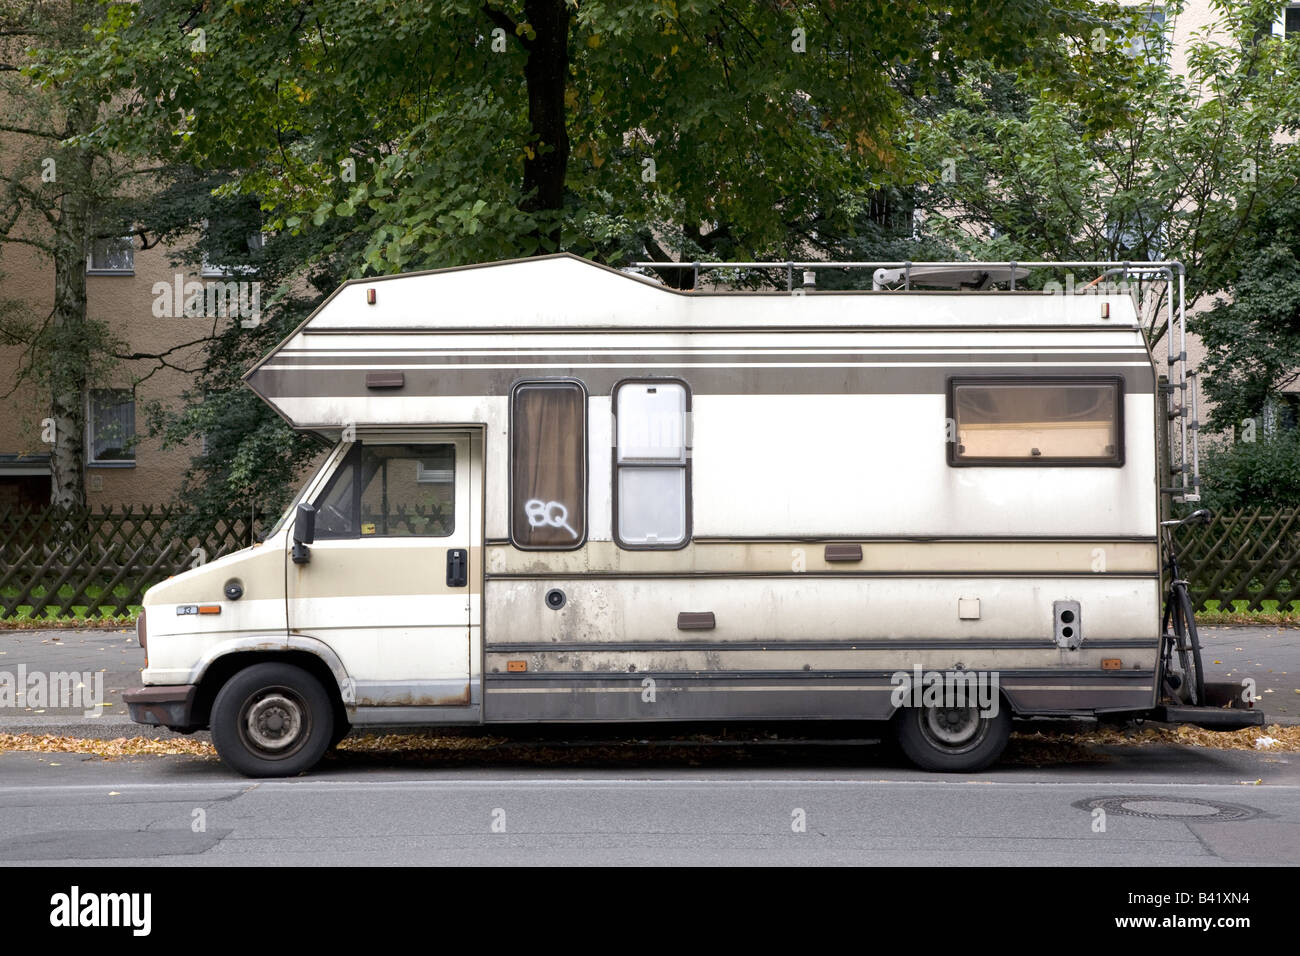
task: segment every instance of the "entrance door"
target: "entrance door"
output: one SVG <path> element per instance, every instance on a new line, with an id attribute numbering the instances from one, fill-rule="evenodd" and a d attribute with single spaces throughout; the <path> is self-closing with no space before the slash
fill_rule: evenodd
<path id="1" fill-rule="evenodd" d="M 324 641 L 337 653 L 353 682 L 357 706 L 464 706 L 470 703 L 470 444 L 468 435 L 448 435 L 417 443 L 356 442 L 312 501 L 316 509 L 315 538 L 308 563 L 295 564 L 286 553 L 289 630 Z"/>

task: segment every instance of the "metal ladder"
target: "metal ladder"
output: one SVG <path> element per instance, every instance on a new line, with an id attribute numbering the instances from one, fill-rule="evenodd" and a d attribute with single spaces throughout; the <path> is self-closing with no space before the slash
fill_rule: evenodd
<path id="1" fill-rule="evenodd" d="M 1200 501 L 1199 432 L 1197 389 L 1198 371 L 1189 369 L 1186 345 L 1185 268 L 1179 261 L 992 261 L 936 262 L 796 261 L 770 262 L 634 262 L 630 268 L 641 270 L 692 270 L 692 291 L 698 291 L 701 273 L 718 270 L 784 272 L 788 294 L 800 294 L 815 290 L 817 270 L 872 270 L 873 291 L 909 291 L 912 287 L 913 269 L 990 270 L 989 283 L 1005 282 L 1011 291 L 1016 291 L 1017 269 L 1099 269 L 1101 273 L 1079 291 L 1115 275 L 1125 280 L 1136 276 L 1137 288 L 1133 293 L 1140 318 L 1144 313 L 1144 290 L 1147 296 L 1158 294 L 1151 286 L 1163 280 L 1168 316 L 1166 332 L 1170 386 L 1165 421 L 1178 423 L 1177 429 L 1167 429 L 1170 486 L 1161 481 L 1161 494 L 1170 494 L 1176 502 Z M 795 272 L 802 272 L 800 287 L 795 286 Z M 1179 334 L 1176 345 L 1174 338 L 1175 325 Z"/>

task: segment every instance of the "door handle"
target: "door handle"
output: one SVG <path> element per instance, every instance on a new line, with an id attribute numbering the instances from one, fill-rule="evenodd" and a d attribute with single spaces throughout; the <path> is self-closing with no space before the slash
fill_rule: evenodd
<path id="1" fill-rule="evenodd" d="M 449 549 L 447 553 L 446 578 L 447 587 L 465 587 L 467 583 L 467 549 Z"/>

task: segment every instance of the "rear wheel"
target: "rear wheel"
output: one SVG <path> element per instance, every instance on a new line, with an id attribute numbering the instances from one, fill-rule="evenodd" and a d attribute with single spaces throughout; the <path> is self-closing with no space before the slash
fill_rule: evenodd
<path id="1" fill-rule="evenodd" d="M 1166 630 L 1166 640 L 1170 641 L 1171 649 L 1176 652 L 1176 665 L 1172 654 L 1165 652 L 1165 683 L 1172 696 L 1194 706 L 1203 705 L 1206 699 L 1201 651 L 1191 601 L 1185 586 L 1177 585 L 1172 589 L 1167 614 L 1172 620 L 1172 635 Z"/>
<path id="2" fill-rule="evenodd" d="M 251 666 L 237 673 L 222 687 L 213 704 L 211 727 L 213 742 L 222 760 L 235 771 L 250 777 L 292 776 L 311 768 L 319 761 L 329 746 L 334 734 L 334 714 L 329 696 L 316 678 L 300 668 L 284 663 L 265 663 Z"/>
<path id="3" fill-rule="evenodd" d="M 943 772 L 969 772 L 983 769 L 994 763 L 1002 753 L 1009 739 L 1011 720 L 1005 706 L 1000 706 L 994 716 L 983 715 L 977 707 L 923 707 L 906 707 L 895 717 L 894 724 L 897 741 L 904 754 L 915 764 L 925 770 Z"/>

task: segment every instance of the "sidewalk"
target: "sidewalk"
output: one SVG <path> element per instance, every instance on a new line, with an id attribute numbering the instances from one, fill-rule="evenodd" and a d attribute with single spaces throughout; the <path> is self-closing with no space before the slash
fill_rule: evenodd
<path id="1" fill-rule="evenodd" d="M 0 629 L 0 670 L 17 677 L 21 665 L 29 672 L 102 672 L 105 706 L 100 717 L 86 717 L 83 708 L 29 707 L 20 699 L 17 707 L 0 707 L 0 734 L 50 734 L 111 739 L 118 737 L 145 736 L 159 739 L 178 736 L 164 729 L 138 724 L 130 720 L 122 698 L 123 690 L 141 686 L 140 672 L 144 665 L 144 654 L 137 641 L 134 628 L 88 628 L 38 630 Z"/>

